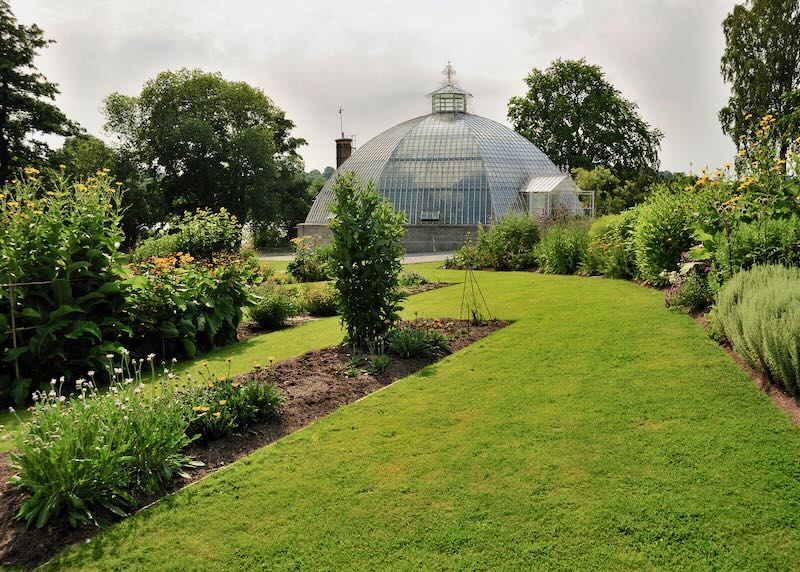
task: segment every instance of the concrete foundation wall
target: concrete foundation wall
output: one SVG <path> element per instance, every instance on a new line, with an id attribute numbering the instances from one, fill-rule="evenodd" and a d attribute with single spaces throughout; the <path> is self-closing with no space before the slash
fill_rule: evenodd
<path id="1" fill-rule="evenodd" d="M 473 238 L 477 235 L 478 225 L 431 225 L 407 225 L 403 244 L 407 253 L 435 252 L 456 250 L 462 246 L 468 233 Z M 309 224 L 303 223 L 298 226 L 298 236 L 317 236 L 327 242 L 330 238 L 330 230 L 327 225 Z"/>

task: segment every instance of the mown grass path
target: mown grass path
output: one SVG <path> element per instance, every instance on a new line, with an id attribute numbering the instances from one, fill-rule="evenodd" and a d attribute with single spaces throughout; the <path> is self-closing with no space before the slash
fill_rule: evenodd
<path id="1" fill-rule="evenodd" d="M 800 538 L 800 433 L 687 316 L 664 309 L 660 293 L 625 282 L 523 273 L 477 273 L 493 314 L 516 323 L 460 352 L 259 451 L 80 546 L 67 550 L 48 568 L 84 570 L 411 569 L 693 569 L 796 569 Z M 458 316 L 462 290 L 454 286 L 419 295 L 409 301 L 407 316 Z M 440 271 L 422 266 L 429 278 L 450 281 L 463 279 L 463 273 Z"/>

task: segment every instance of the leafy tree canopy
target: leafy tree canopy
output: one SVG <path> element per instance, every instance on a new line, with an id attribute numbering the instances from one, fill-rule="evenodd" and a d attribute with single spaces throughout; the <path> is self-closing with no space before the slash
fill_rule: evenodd
<path id="1" fill-rule="evenodd" d="M 40 164 L 49 150 L 47 144 L 35 137 L 44 134 L 71 135 L 77 132 L 77 128 L 56 106 L 49 102 L 59 93 L 56 84 L 50 82 L 34 67 L 34 59 L 41 49 L 53 41 L 44 38 L 44 32 L 36 25 L 26 26 L 18 23 L 6 0 L 0 0 L 0 181 L 8 179 L 14 170 L 25 165 Z"/>
<path id="2" fill-rule="evenodd" d="M 800 98 L 786 96 L 791 92 L 800 88 L 800 0 L 747 0 L 744 4 L 736 5 L 724 20 L 722 25 L 726 41 L 726 48 L 721 60 L 721 71 L 724 80 L 731 84 L 731 95 L 727 106 L 720 110 L 719 116 L 724 132 L 732 137 L 737 146 L 742 147 L 747 143 L 746 135 L 757 127 L 759 119 L 768 114 L 784 117 L 797 111 Z M 778 155 L 784 159 L 788 148 L 786 124 L 780 122 L 773 127 L 770 137 Z"/>
<path id="3" fill-rule="evenodd" d="M 243 221 L 250 221 L 256 224 L 285 227 L 294 225 L 305 216 L 307 207 L 306 184 L 302 162 L 296 151 L 305 141 L 289 136 L 294 124 L 262 91 L 243 82 L 226 81 L 220 74 L 184 69 L 176 72 L 168 71 L 147 82 L 139 95 L 134 97 L 114 93 L 105 99 L 106 129 L 119 137 L 119 150 L 161 187 L 168 215 L 202 207 L 216 209 L 224 207 Z"/>
<path id="4" fill-rule="evenodd" d="M 91 176 L 105 167 L 116 171 L 117 155 L 114 149 L 110 147 L 100 139 L 94 136 L 86 134 L 81 134 L 65 139 L 62 147 L 52 153 L 49 160 L 54 169 L 63 166 L 68 175 L 81 178 Z"/>
<path id="5" fill-rule="evenodd" d="M 508 108 L 508 116 L 516 130 L 535 144 L 559 166 L 572 169 L 578 167 L 590 169 L 597 165 L 604 165 L 617 175 L 629 176 L 644 170 L 656 170 L 659 164 L 658 155 L 662 134 L 658 129 L 652 129 L 639 115 L 636 104 L 623 98 L 618 90 L 608 82 L 599 66 L 588 64 L 585 59 L 575 60 L 556 59 L 546 70 L 534 69 L 525 79 L 529 92 L 523 97 L 511 97 Z"/>

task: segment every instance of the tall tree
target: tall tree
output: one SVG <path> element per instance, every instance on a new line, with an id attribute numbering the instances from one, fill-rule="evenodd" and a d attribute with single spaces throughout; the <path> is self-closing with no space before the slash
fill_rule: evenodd
<path id="1" fill-rule="evenodd" d="M 34 59 L 41 49 L 53 42 L 44 38 L 44 32 L 36 25 L 26 26 L 18 23 L 6 0 L 0 0 L 0 181 L 7 180 L 15 169 L 24 165 L 41 163 L 49 149 L 46 143 L 35 138 L 42 134 L 70 135 L 76 132 L 76 128 L 57 107 L 46 100 L 53 100 L 58 91 L 56 84 L 50 82 L 34 67 Z"/>
<path id="2" fill-rule="evenodd" d="M 662 134 L 658 129 L 652 129 L 639 115 L 636 104 L 623 98 L 618 90 L 609 83 L 600 67 L 588 64 L 585 59 L 575 60 L 556 59 L 546 70 L 533 69 L 525 80 L 529 90 L 524 97 L 512 97 L 508 106 L 508 116 L 516 130 L 535 144 L 560 167 L 572 169 L 578 167 L 590 169 L 598 165 L 606 166 L 617 175 L 628 176 L 646 170 L 656 170 L 659 164 L 658 155 Z"/>
<path id="3" fill-rule="evenodd" d="M 800 0 L 747 0 L 744 4 L 736 5 L 723 22 L 722 26 L 726 41 L 726 48 L 721 60 L 722 79 L 731 84 L 732 93 L 727 106 L 720 110 L 719 115 L 723 130 L 740 147 L 747 142 L 742 137 L 752 130 L 760 118 L 768 114 L 782 117 L 793 113 L 798 103 L 797 98 L 785 97 L 788 93 L 800 87 Z M 785 159 L 788 147 L 783 126 L 779 121 L 769 135 L 780 158 Z"/>
<path id="4" fill-rule="evenodd" d="M 147 82 L 139 96 L 132 97 L 114 93 L 105 100 L 106 129 L 119 137 L 121 153 L 132 158 L 160 187 L 169 212 L 176 213 L 201 207 L 226 208 L 241 220 L 264 224 L 289 224 L 299 222 L 297 204 L 306 200 L 302 161 L 296 149 L 305 142 L 289 135 L 294 125 L 262 91 L 243 82 L 233 82 L 223 79 L 220 74 L 185 69 L 175 72 L 164 72 Z"/>
<path id="5" fill-rule="evenodd" d="M 90 176 L 100 169 L 109 168 L 116 173 L 117 156 L 114 150 L 97 137 L 86 134 L 81 134 L 66 139 L 62 147 L 54 151 L 50 157 L 51 166 L 55 168 L 62 164 L 70 176 L 82 178 Z"/>

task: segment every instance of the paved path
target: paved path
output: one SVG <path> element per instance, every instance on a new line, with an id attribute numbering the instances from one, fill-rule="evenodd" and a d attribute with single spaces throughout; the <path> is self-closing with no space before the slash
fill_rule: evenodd
<path id="1" fill-rule="evenodd" d="M 403 264 L 442 261 L 453 254 L 453 251 L 442 251 L 444 252 L 428 253 L 419 253 L 409 254 L 404 257 L 402 261 Z M 261 255 L 259 259 L 271 261 L 289 261 L 293 259 L 294 255 L 292 254 L 284 254 L 280 255 Z"/>

